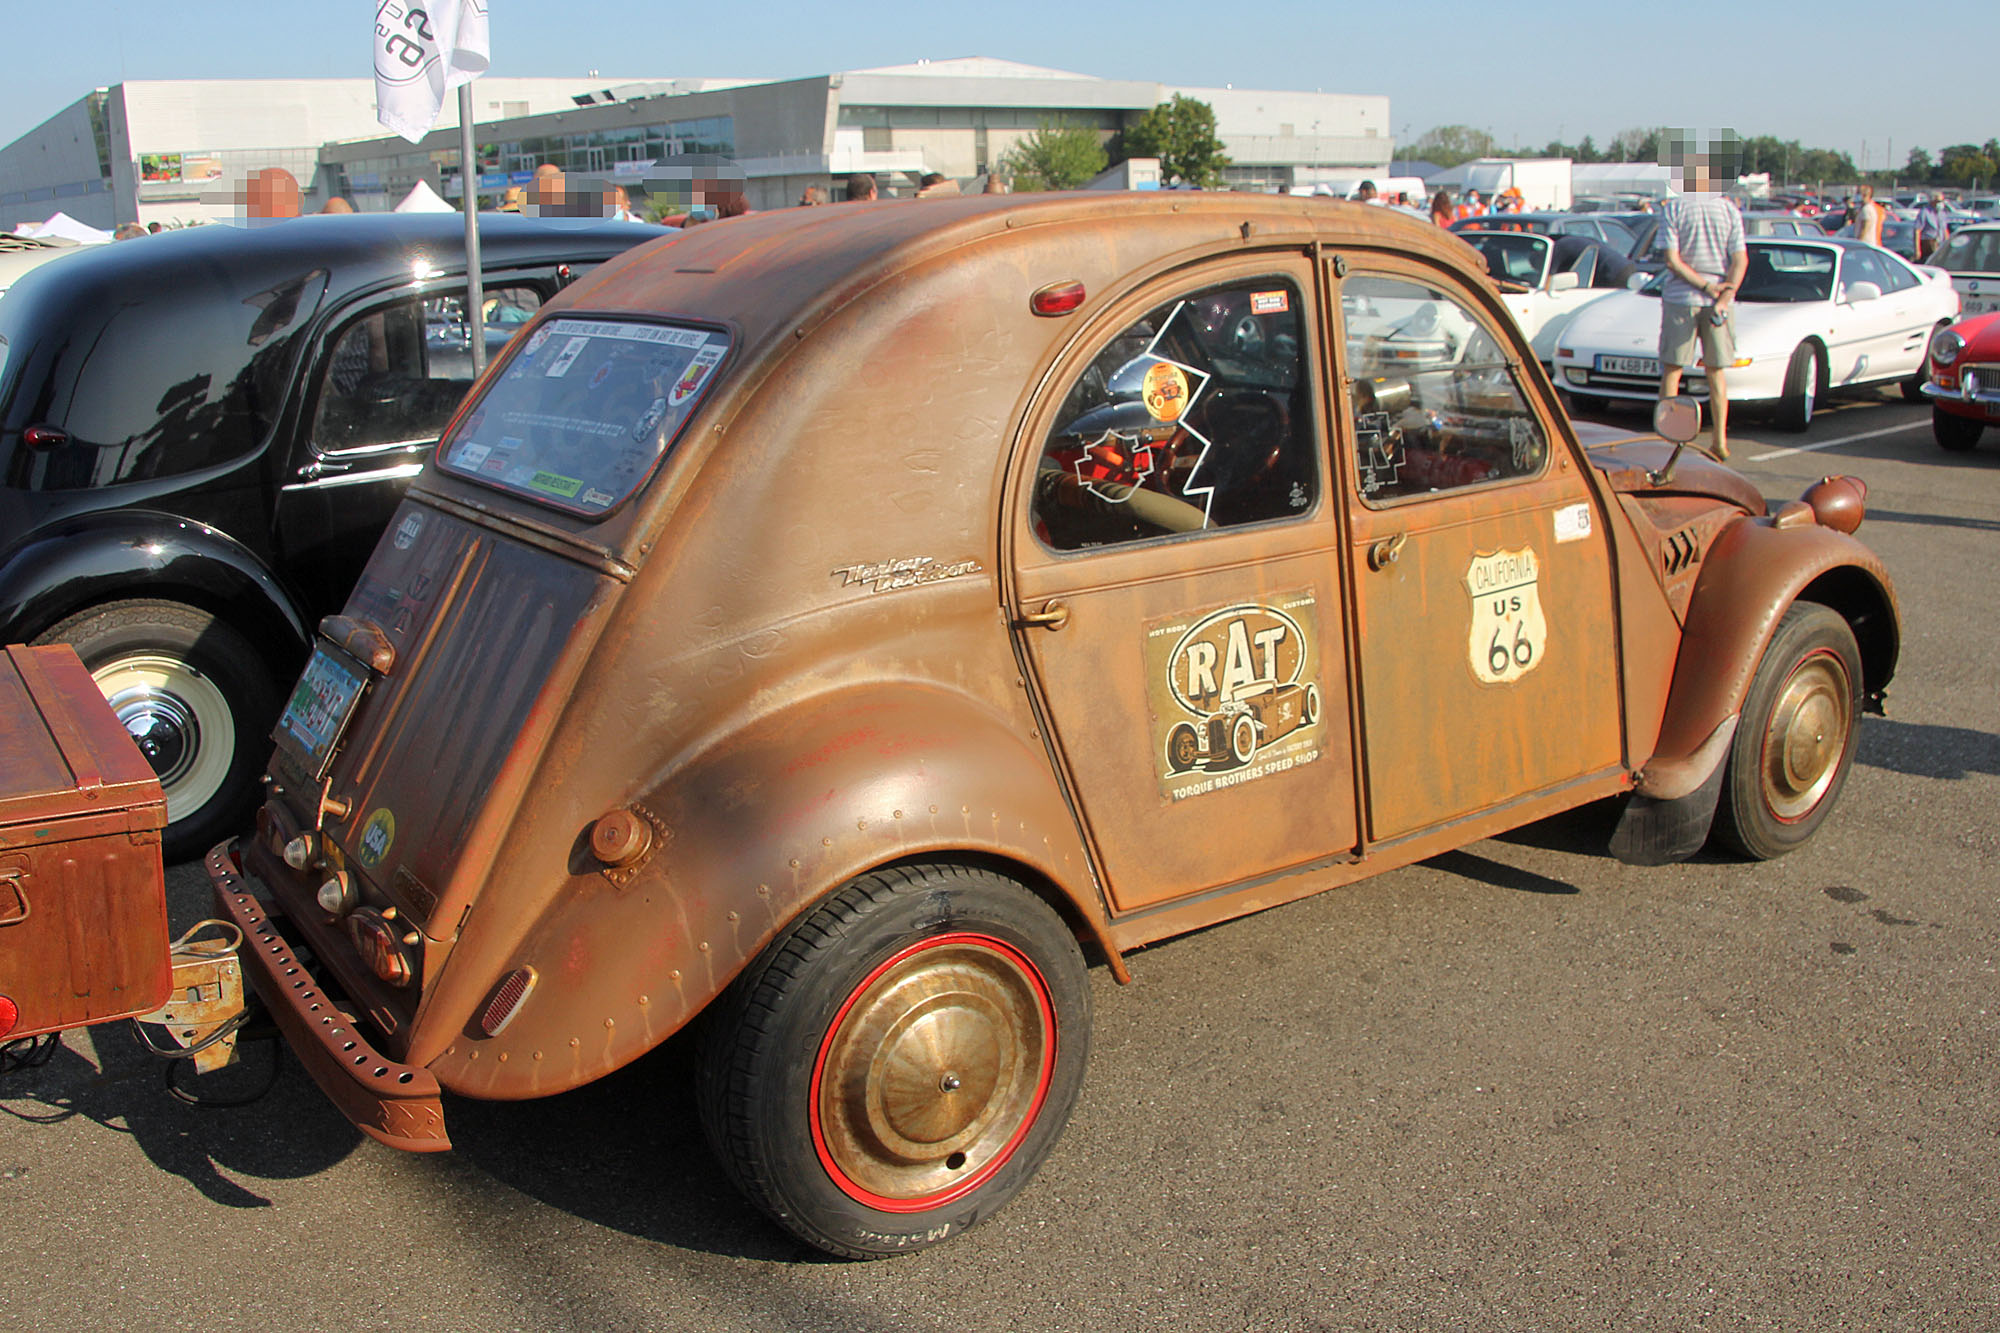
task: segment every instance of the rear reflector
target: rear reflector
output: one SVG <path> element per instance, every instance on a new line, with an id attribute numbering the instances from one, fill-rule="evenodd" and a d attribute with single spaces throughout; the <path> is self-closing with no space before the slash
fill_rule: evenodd
<path id="1" fill-rule="evenodd" d="M 1031 297 L 1031 309 L 1037 316 L 1058 316 L 1070 313 L 1080 307 L 1086 298 L 1085 286 L 1079 281 L 1072 281 L 1050 284 L 1036 291 Z"/>
<path id="2" fill-rule="evenodd" d="M 480 1019 L 480 1028 L 488 1037 L 499 1036 L 511 1022 L 536 985 L 539 976 L 532 967 L 521 967 L 509 974 L 501 983 Z"/>

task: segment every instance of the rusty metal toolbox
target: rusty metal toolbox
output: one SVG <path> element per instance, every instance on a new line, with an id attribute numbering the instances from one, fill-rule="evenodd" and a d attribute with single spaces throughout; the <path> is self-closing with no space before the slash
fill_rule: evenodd
<path id="1" fill-rule="evenodd" d="M 161 842 L 165 808 L 161 785 L 70 646 L 8 647 L 0 654 L 0 1041 L 148 1013 L 166 1002 L 171 979 Z"/>

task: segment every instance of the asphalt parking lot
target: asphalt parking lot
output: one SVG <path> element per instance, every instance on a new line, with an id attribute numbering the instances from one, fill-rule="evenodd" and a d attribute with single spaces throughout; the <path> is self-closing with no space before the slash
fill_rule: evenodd
<path id="1" fill-rule="evenodd" d="M 1094 1056 L 1074 1123 L 1039 1178 L 997 1219 L 944 1247 L 878 1264 L 831 1263 L 802 1250 L 740 1203 L 709 1159 L 694 1120 L 687 1049 L 677 1045 L 598 1086 L 538 1104 L 449 1103 L 457 1151 L 410 1157 L 361 1139 L 289 1062 L 266 1097 L 238 1109 L 195 1109 L 171 1100 L 122 1027 L 71 1035 L 52 1064 L 0 1083 L 0 1206 L 15 1271 L 0 1292 L 0 1329 L 890 1330 L 1987 1329 L 2000 1326 L 2000 823 L 2000 633 L 1992 574 L 2000 522 L 2000 438 L 1967 455 L 1933 445 L 1926 410 L 1881 397 L 1833 406 L 1802 437 L 1736 421 L 1734 462 L 1775 500 L 1839 471 L 1869 482 L 1867 539 L 1898 579 L 1907 636 L 1887 718 L 1868 718 L 1841 809 L 1803 853 L 1757 866 L 1707 856 L 1657 870 L 1622 867 L 1602 850 L 1613 814 L 1594 806 L 1416 866 L 1133 955 L 1131 988 L 1096 970 Z M 201 915 L 204 890 L 191 864 L 170 874 L 175 918 Z"/>

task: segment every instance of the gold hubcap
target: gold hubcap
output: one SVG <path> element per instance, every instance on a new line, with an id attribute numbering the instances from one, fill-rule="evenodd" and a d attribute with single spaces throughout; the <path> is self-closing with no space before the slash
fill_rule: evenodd
<path id="1" fill-rule="evenodd" d="M 847 1006 L 823 1045 L 814 1093 L 822 1159 L 849 1192 L 891 1201 L 914 1201 L 973 1188 L 1002 1163 L 1035 1118 L 1052 1068 L 1055 1033 L 1045 987 L 1029 962 L 1004 945 L 972 936 L 947 937 L 904 954 L 868 980 Z"/>
<path id="2" fill-rule="evenodd" d="M 1819 652 L 1801 662 L 1787 679 L 1769 721 L 1764 738 L 1763 787 L 1768 808 L 1781 820 L 1794 821 L 1810 813 L 1822 800 L 1835 777 L 1846 752 L 1851 722 L 1851 684 L 1842 663 L 1832 653 Z"/>

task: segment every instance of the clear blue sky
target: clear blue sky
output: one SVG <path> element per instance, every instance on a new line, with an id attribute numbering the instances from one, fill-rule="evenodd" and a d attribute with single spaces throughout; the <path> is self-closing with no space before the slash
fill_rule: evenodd
<path id="1" fill-rule="evenodd" d="M 1734 128 L 1846 151 L 1868 166 L 1901 165 L 1910 149 L 2000 137 L 2000 106 L 1990 96 L 1991 43 L 1940 37 L 1950 15 L 1978 30 L 1992 0 L 1947 0 L 1942 6 L 1906 8 L 1857 0 L 1551 4 L 1544 0 L 1198 3 L 1174 0 L 948 5 L 892 0 L 861 6 L 773 1 L 700 5 L 643 0 L 490 0 L 496 75 L 796 76 L 977 54 L 1114 77 L 1192 85 L 1388 94 L 1396 134 L 1410 139 L 1439 124 L 1469 124 L 1524 147 L 1591 134 L 1602 144 L 1624 128 L 1657 125 Z M 5 75 L 0 81 L 0 144 L 8 143 L 96 87 L 140 78 L 355 77 L 368 75 L 374 0 L 7 0 Z"/>

